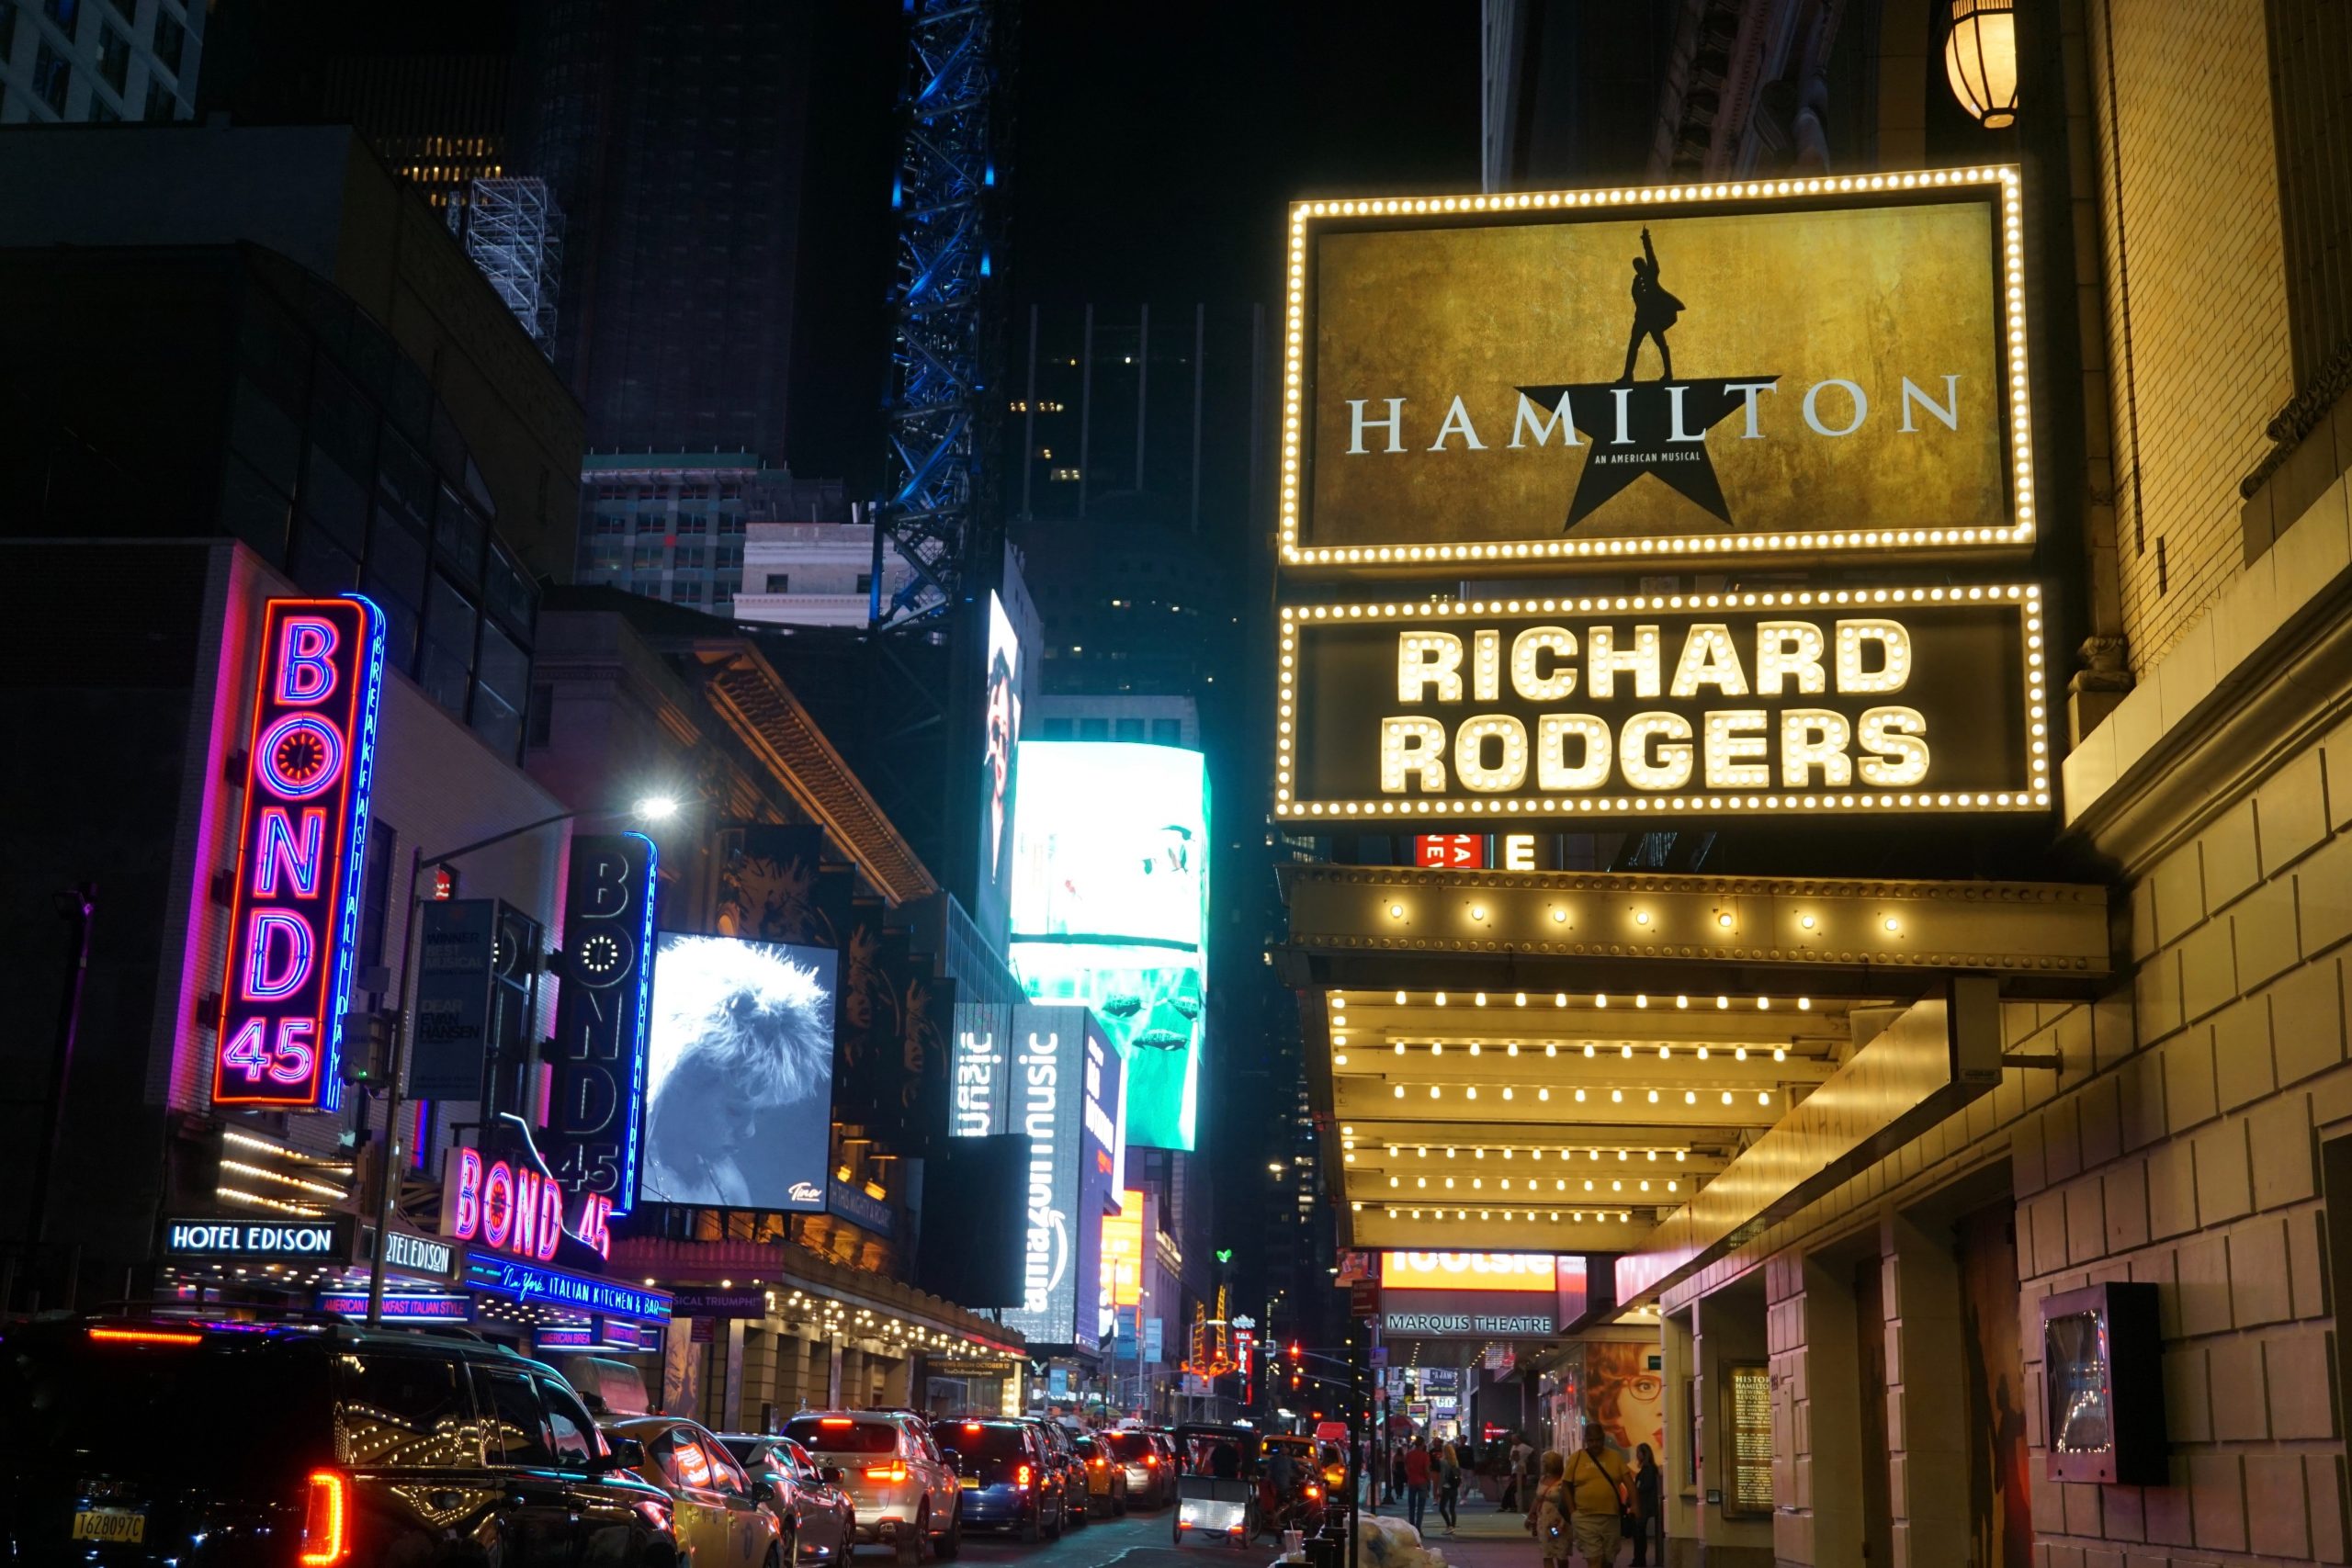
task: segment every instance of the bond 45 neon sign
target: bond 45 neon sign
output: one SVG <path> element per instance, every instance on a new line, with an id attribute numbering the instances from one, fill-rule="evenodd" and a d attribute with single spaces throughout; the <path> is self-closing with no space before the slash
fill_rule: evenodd
<path id="1" fill-rule="evenodd" d="M 214 1102 L 328 1110 L 339 1105 L 342 1020 L 350 989 L 383 665 L 383 617 L 372 604 L 354 596 L 322 600 L 273 599 L 266 604 L 252 731 L 243 765 L 245 793 L 213 1089 Z"/>

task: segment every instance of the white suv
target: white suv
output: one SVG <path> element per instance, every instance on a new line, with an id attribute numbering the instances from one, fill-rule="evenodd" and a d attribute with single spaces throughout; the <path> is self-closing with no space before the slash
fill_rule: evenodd
<path id="1" fill-rule="evenodd" d="M 848 1495 L 854 1512 L 854 1537 L 855 1542 L 892 1544 L 901 1565 L 915 1565 L 926 1556 L 953 1561 L 961 1551 L 961 1486 L 956 1470 L 941 1456 L 921 1418 L 899 1413 L 832 1411 L 798 1413 L 787 1424 L 784 1432 L 808 1450 L 820 1466 L 839 1470 L 841 1489 Z"/>

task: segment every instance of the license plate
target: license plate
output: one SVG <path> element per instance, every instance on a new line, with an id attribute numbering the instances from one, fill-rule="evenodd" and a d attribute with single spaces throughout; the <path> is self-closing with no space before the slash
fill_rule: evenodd
<path id="1" fill-rule="evenodd" d="M 961 1488 L 967 1490 L 978 1490 L 981 1484 L 978 1478 L 967 1476 L 960 1479 Z"/>
<path id="2" fill-rule="evenodd" d="M 71 1539 L 78 1540 L 137 1543 L 143 1542 L 145 1519 L 143 1511 L 114 1508 L 84 1507 L 75 1512 Z"/>

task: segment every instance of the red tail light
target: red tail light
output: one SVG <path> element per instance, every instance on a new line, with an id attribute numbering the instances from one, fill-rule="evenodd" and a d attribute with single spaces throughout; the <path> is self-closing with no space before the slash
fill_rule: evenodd
<path id="1" fill-rule="evenodd" d="M 92 1327 L 86 1332 L 93 1342 L 187 1346 L 200 1345 L 204 1340 L 200 1333 L 178 1331 Z"/>
<path id="2" fill-rule="evenodd" d="M 844 1428 L 855 1425 L 852 1417 L 821 1417 L 819 1424 L 823 1428 Z"/>
<path id="3" fill-rule="evenodd" d="M 1105 1468 L 1105 1461 L 1099 1457 L 1091 1461 L 1093 1470 L 1102 1470 Z"/>
<path id="4" fill-rule="evenodd" d="M 885 1466 L 871 1466 L 865 1469 L 864 1473 L 868 1480 L 893 1482 L 904 1482 L 908 1477 L 908 1471 L 902 1461 Z"/>
<path id="5" fill-rule="evenodd" d="M 1305 1495 L 1309 1500 L 1318 1499 L 1322 1495 L 1321 1487 L 1310 1484 L 1305 1488 Z"/>
<path id="6" fill-rule="evenodd" d="M 1147 1456 L 1144 1461 L 1147 1467 L 1156 1468 L 1159 1461 L 1156 1454 Z"/>
<path id="7" fill-rule="evenodd" d="M 982 1429 L 980 1424 L 974 1422 L 967 1422 L 963 1424 L 963 1430 L 967 1433 L 979 1433 Z"/>
<path id="8" fill-rule="evenodd" d="M 1031 1486 L 1033 1479 L 1033 1471 L 1031 1466 L 1025 1463 L 1019 1466 L 1016 1474 L 1016 1486 L 1023 1490 Z"/>
<path id="9" fill-rule="evenodd" d="M 339 1472 L 320 1469 L 310 1473 L 303 1540 L 298 1561 L 304 1568 L 329 1568 L 346 1562 L 349 1554 L 349 1479 Z"/>

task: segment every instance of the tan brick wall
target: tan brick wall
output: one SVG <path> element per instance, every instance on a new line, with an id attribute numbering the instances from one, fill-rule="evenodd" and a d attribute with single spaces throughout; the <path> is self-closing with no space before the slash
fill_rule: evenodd
<path id="1" fill-rule="evenodd" d="M 2147 867 L 2131 885 L 2130 985 L 2096 1005 L 2004 1004 L 2007 1048 L 2060 1060 L 2058 1070 L 2008 1068 L 1996 1090 L 1666 1297 L 1668 1314 L 1761 1269 L 1776 1385 L 1776 1557 L 1791 1564 L 1837 1562 L 1815 1540 L 1822 1491 L 1811 1472 L 1825 1437 L 1815 1354 L 1842 1364 L 1868 1325 L 1824 1310 L 1810 1292 L 1845 1288 L 1807 1258 L 1876 1243 L 1884 1259 L 1894 1568 L 1931 1568 L 1964 1550 L 1943 1482 L 1965 1475 L 1964 1411 L 1918 1406 L 1911 1374 L 1961 1353 L 1951 1333 L 1919 1359 L 1928 1337 L 1949 1328 L 1956 1300 L 1947 1243 L 1903 1214 L 1962 1178 L 2006 1163 L 2014 1196 L 2037 1568 L 2183 1568 L 2228 1561 L 2352 1562 L 2335 1330 L 2318 1164 L 2321 1138 L 2352 1133 L 2352 1061 L 2346 1061 L 2346 969 L 2352 969 L 2352 723 L 2290 752 L 2195 835 Z M 2046 1294 L 2110 1279 L 2154 1281 L 2160 1290 L 2173 1483 L 2153 1487 L 2059 1485 L 2044 1480 L 2039 1301 Z M 1668 1335 L 1669 1379 L 1688 1373 Z"/>
<path id="2" fill-rule="evenodd" d="M 2089 0 L 2090 59 L 2099 142 L 2098 196 L 2110 365 L 2122 604 L 2132 671 L 2144 672 L 2203 612 L 2242 561 L 2237 484 L 2269 447 L 2262 428 L 2293 391 L 2263 0 L 2201 0 L 2188 6 L 2144 0 Z M 2159 588 L 2159 541 L 2167 568 Z M 2131 494 L 2136 452 L 2140 493 Z"/>

